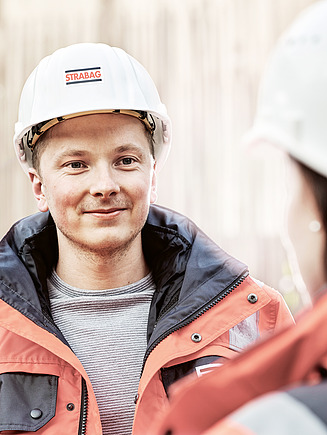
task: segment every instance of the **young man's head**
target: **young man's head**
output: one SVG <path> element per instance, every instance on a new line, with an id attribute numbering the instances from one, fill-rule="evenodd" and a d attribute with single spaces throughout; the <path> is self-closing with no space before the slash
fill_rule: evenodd
<path id="1" fill-rule="evenodd" d="M 170 147 L 170 121 L 152 80 L 146 71 L 137 61 L 122 50 L 102 44 L 77 44 L 57 51 L 42 61 L 29 77 L 23 89 L 20 102 L 19 119 L 16 125 L 14 142 L 20 162 L 32 180 L 34 193 L 40 211 L 50 211 L 57 228 L 59 244 L 72 243 L 81 248 L 96 250 L 123 249 L 139 235 L 147 217 L 149 206 L 156 198 L 156 186 L 155 169 L 164 163 Z"/>
<path id="2" fill-rule="evenodd" d="M 41 144 L 42 148 L 39 154 L 38 169 L 31 168 L 29 171 L 39 210 L 43 212 L 50 211 L 57 228 L 59 246 L 73 244 L 83 250 L 108 252 L 126 249 L 141 232 L 147 217 L 150 203 L 156 202 L 156 192 L 155 161 L 152 155 L 149 140 L 143 125 L 139 120 L 131 116 L 118 114 L 93 114 L 70 119 L 51 128 Z"/>

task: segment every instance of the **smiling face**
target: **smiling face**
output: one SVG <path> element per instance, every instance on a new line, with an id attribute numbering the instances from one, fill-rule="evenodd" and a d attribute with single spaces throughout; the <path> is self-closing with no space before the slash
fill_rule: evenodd
<path id="1" fill-rule="evenodd" d="M 59 244 L 59 250 L 73 247 L 86 252 L 111 252 L 124 249 L 134 243 L 141 247 L 140 234 L 148 215 L 150 204 L 156 201 L 155 163 L 150 151 L 150 145 L 143 124 L 137 119 L 127 115 L 111 114 L 95 114 L 70 119 L 54 126 L 48 132 L 40 154 L 39 168 L 29 170 L 39 210 L 43 212 L 49 210 L 56 224 Z"/>

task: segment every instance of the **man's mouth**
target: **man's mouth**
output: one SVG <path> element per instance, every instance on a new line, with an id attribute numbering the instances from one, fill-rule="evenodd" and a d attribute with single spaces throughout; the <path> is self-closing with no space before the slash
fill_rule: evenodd
<path id="1" fill-rule="evenodd" d="M 105 213 L 103 214 L 113 213 L 117 211 L 121 211 L 126 209 L 125 208 L 121 208 L 115 207 L 113 208 L 101 208 L 89 210 L 84 211 L 84 213 Z"/>
<path id="2" fill-rule="evenodd" d="M 120 207 L 113 207 L 111 208 L 98 208 L 84 211 L 84 214 L 88 214 L 96 217 L 103 218 L 110 218 L 115 217 L 119 215 L 126 210 L 126 208 Z"/>

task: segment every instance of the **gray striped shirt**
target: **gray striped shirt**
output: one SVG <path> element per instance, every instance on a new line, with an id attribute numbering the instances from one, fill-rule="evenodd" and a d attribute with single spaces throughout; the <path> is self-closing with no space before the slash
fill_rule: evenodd
<path id="1" fill-rule="evenodd" d="M 151 274 L 139 281 L 130 285 L 115 289 L 103 290 L 81 290 L 65 284 L 54 271 L 48 280 L 51 309 L 54 320 L 75 353 L 83 365 L 92 383 L 99 408 L 104 435 L 124 435 L 131 434 L 135 407 L 134 398 L 137 392 L 144 354 L 147 346 L 146 333 L 149 309 L 152 297 L 155 290 L 155 285 Z"/>

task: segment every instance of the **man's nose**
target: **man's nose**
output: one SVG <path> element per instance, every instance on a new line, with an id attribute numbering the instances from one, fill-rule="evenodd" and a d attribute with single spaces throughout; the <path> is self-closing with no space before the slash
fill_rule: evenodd
<path id="1" fill-rule="evenodd" d="M 117 177 L 113 168 L 106 164 L 97 165 L 92 172 L 91 177 L 91 181 L 90 194 L 94 196 L 98 196 L 107 197 L 114 194 L 118 193 L 120 190 L 120 186 L 118 182 Z"/>

